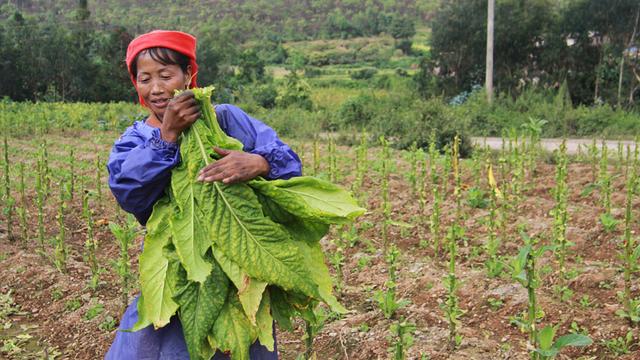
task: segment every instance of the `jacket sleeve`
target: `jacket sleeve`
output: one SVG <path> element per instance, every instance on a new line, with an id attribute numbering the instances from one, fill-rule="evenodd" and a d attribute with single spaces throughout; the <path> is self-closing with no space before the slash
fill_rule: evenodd
<path id="1" fill-rule="evenodd" d="M 244 144 L 243 151 L 261 155 L 266 159 L 270 166 L 270 171 L 266 178 L 271 179 L 287 179 L 296 176 L 302 176 L 302 165 L 299 157 L 289 146 L 281 141 L 274 130 L 265 124 L 247 114 L 239 108 L 235 106 L 227 104 L 216 105 L 216 116 L 221 127 L 228 135 L 241 141 Z"/>
<path id="2" fill-rule="evenodd" d="M 114 144 L 107 165 L 109 173 L 109 186 L 117 201 L 124 210 L 131 213 L 144 225 L 152 212 L 153 205 L 162 195 L 170 180 L 170 170 L 179 163 L 179 148 L 177 144 L 165 142 L 161 139 L 159 129 L 153 129 L 151 138 L 145 139 L 134 127 L 130 127 Z"/>

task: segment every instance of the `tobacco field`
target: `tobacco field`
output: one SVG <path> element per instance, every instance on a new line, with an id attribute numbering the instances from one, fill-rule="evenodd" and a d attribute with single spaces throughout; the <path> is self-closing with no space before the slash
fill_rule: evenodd
<path id="1" fill-rule="evenodd" d="M 285 139 L 303 159 L 304 173 L 334 182 L 349 190 L 367 212 L 352 225 L 334 226 L 321 243 L 333 278 L 335 296 L 349 312 L 338 315 L 322 304 L 314 310 L 316 322 L 295 321 L 292 333 L 277 328 L 277 344 L 281 359 L 639 359 L 640 290 L 638 286 L 639 240 L 639 150 L 638 146 L 609 148 L 596 141 L 576 154 L 567 154 L 564 147 L 551 153 L 539 147 L 540 124 L 533 121 L 525 128 L 505 134 L 501 150 L 476 147 L 468 158 L 459 157 L 459 138 L 454 138 L 443 148 L 396 150 L 391 139 L 373 138 L 365 134 L 323 134 L 314 139 Z M 108 188 L 105 163 L 124 120 L 105 120 L 98 125 L 82 123 L 83 115 L 64 123 L 35 121 L 61 109 L 43 107 L 35 110 L 20 109 L 4 116 L 0 168 L 0 359 L 101 359 L 113 340 L 123 309 L 139 291 L 138 262 L 145 231 L 117 206 Z M 123 109 L 110 109 L 114 115 Z"/>

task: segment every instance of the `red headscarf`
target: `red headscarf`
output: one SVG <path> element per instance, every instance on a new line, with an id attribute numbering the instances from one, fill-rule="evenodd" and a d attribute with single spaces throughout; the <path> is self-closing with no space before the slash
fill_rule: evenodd
<path id="1" fill-rule="evenodd" d="M 190 58 L 190 62 L 192 74 L 192 80 L 190 83 L 190 88 L 197 87 L 196 78 L 198 67 L 196 60 L 196 38 L 189 34 L 178 31 L 155 30 L 137 37 L 129 44 L 126 55 L 126 63 L 132 81 L 137 91 L 137 83 L 136 78 L 132 72 L 131 66 L 137 55 L 143 50 L 155 47 L 164 47 L 176 51 L 185 55 Z M 138 97 L 141 105 L 146 106 L 141 96 Z"/>

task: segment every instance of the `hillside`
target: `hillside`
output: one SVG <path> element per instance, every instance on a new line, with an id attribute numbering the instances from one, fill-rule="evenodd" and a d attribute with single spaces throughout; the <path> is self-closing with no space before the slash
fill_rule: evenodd
<path id="1" fill-rule="evenodd" d="M 359 1 L 316 0 L 312 1 L 276 0 L 260 0 L 256 1 L 236 0 L 216 0 L 194 1 L 177 0 L 143 1 L 117 0 L 93 1 L 84 1 L 90 13 L 90 20 L 104 26 L 123 26 L 130 32 L 139 33 L 156 28 L 173 28 L 192 32 L 197 34 L 215 25 L 224 27 L 236 33 L 241 41 L 268 34 L 285 39 L 295 40 L 375 35 L 396 16 L 407 17 L 419 22 L 428 19 L 440 0 L 427 0 L 413 1 L 405 0 L 383 1 L 379 0 Z M 56 1 L 50 0 L 24 0 L 9 2 L 20 11 L 26 14 L 40 16 L 53 14 L 58 20 L 73 21 L 79 1 L 67 0 Z"/>

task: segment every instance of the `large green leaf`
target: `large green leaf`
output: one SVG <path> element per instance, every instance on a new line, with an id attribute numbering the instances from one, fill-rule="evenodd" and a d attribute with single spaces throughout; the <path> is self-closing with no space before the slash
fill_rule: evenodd
<path id="1" fill-rule="evenodd" d="M 224 306 L 215 322 L 211 333 L 208 338 L 209 342 L 211 346 L 231 355 L 231 358 L 235 360 L 249 360 L 249 350 L 250 346 L 257 338 L 257 328 L 252 325 L 244 313 L 239 302 L 235 291 L 230 291 Z"/>
<path id="2" fill-rule="evenodd" d="M 275 341 L 273 335 L 273 318 L 271 314 L 271 305 L 269 293 L 265 292 L 262 298 L 259 309 L 256 316 L 257 320 L 257 325 L 258 339 L 262 345 L 266 347 L 270 351 L 274 351 L 274 345 Z"/>
<path id="3" fill-rule="evenodd" d="M 213 189 L 212 184 L 200 182 L 196 180 L 199 170 L 208 163 L 207 155 L 198 136 L 198 131 L 205 132 L 206 128 L 202 123 L 196 123 L 191 131 L 186 132 L 180 147 L 181 159 L 180 165 L 172 172 L 171 183 L 172 200 L 176 208 L 170 219 L 173 238 L 177 253 L 186 271 L 189 280 L 203 282 L 211 271 L 211 265 L 203 259 L 211 244 L 209 229 L 206 222 L 212 205 Z"/>
<path id="4" fill-rule="evenodd" d="M 545 350 L 550 349 L 553 344 L 553 340 L 555 336 L 557 328 L 554 326 L 548 325 L 541 329 L 538 334 L 538 338 L 540 349 Z"/>
<path id="5" fill-rule="evenodd" d="M 145 238 L 143 253 L 140 255 L 139 266 L 141 289 L 143 301 L 139 302 L 139 318 L 134 330 L 141 328 L 152 322 L 155 328 L 162 327 L 169 323 L 171 316 L 175 314 L 178 306 L 172 299 L 175 290 L 176 276 L 179 265 L 175 262 L 171 262 L 163 255 L 164 249 L 171 241 L 171 232 L 169 228 L 169 219 L 171 204 L 167 198 L 163 198 L 155 204 L 154 211 L 147 224 L 148 232 Z"/>
<path id="6" fill-rule="evenodd" d="M 286 296 L 283 290 L 275 286 L 268 286 L 267 291 L 269 293 L 271 306 L 271 313 L 274 319 L 278 324 L 280 328 L 290 331 L 294 330 L 290 319 L 294 316 L 295 311 L 286 300 Z"/>
<path id="7" fill-rule="evenodd" d="M 262 295 L 268 283 L 252 278 L 235 263 L 227 257 L 218 249 L 214 245 L 213 252 L 216 260 L 220 265 L 222 269 L 236 287 L 238 291 L 239 300 L 249 320 L 255 325 L 256 323 L 256 315 L 259 309 L 262 299 Z"/>
<path id="8" fill-rule="evenodd" d="M 317 242 L 328 232 L 329 228 L 328 224 L 314 220 L 304 219 L 295 216 L 283 208 L 277 203 L 270 198 L 258 192 L 257 195 L 265 214 L 275 222 L 283 226 L 290 235 L 293 240 L 304 241 L 312 243 Z"/>
<path id="9" fill-rule="evenodd" d="M 126 332 L 133 331 L 137 331 L 145 328 L 152 325 L 152 321 L 148 319 L 150 318 L 146 313 L 146 309 L 144 305 L 144 296 L 140 295 L 138 299 L 137 308 L 138 314 L 138 318 L 136 323 L 129 329 L 125 329 L 121 330 Z"/>
<path id="10" fill-rule="evenodd" d="M 311 244 L 304 242 L 297 242 L 298 245 L 305 258 L 306 267 L 310 269 L 313 281 L 318 285 L 320 300 L 324 301 L 335 312 L 342 313 L 346 313 L 347 311 L 336 299 L 332 292 L 333 286 L 331 277 L 327 266 L 324 261 L 324 256 L 321 247 L 319 243 Z"/>
<path id="11" fill-rule="evenodd" d="M 348 192 L 340 187 L 324 180 L 311 177 L 295 177 L 287 180 L 274 180 L 268 181 L 261 179 L 252 180 L 248 184 L 258 192 L 274 201 L 284 209 L 298 218 L 320 222 L 327 224 L 341 224 L 350 222 L 365 212 Z"/>
<path id="12" fill-rule="evenodd" d="M 217 247 L 232 261 L 239 265 L 250 277 L 279 286 L 286 290 L 296 290 L 313 297 L 319 298 L 317 285 L 313 281 L 301 255 L 295 243 L 284 229 L 270 219 L 264 216 L 256 195 L 249 187 L 243 184 L 227 185 L 218 183 L 214 183 L 216 190 L 211 229 L 212 238 Z"/>
<path id="13" fill-rule="evenodd" d="M 186 280 L 180 281 L 178 285 L 179 289 L 175 295 L 174 298 L 180 306 L 179 315 L 191 359 L 204 359 L 208 360 L 213 354 L 213 350 L 207 341 L 207 337 L 220 313 L 225 303 L 229 289 L 228 280 L 218 265 L 214 264 L 212 272 L 203 283 L 195 282 Z"/>
<path id="14" fill-rule="evenodd" d="M 591 338 L 587 336 L 579 334 L 568 334 L 558 338 L 554 343 L 553 347 L 561 350 L 563 348 L 568 346 L 579 347 L 590 346 L 593 342 Z"/>

